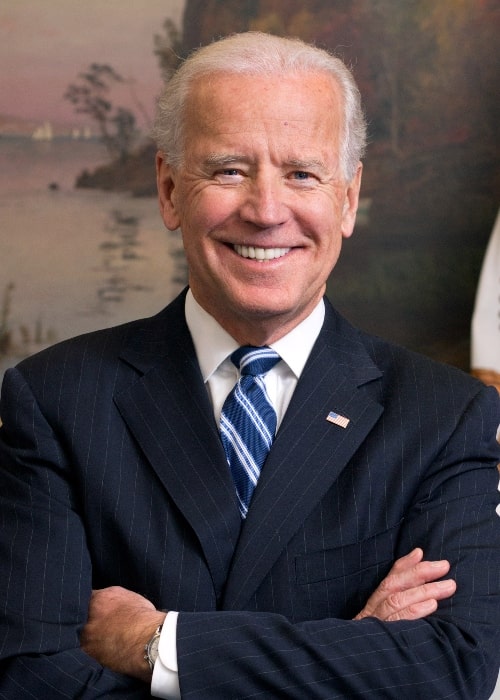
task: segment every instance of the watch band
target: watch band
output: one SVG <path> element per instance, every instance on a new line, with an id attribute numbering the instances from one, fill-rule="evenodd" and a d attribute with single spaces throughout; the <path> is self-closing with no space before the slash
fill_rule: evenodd
<path id="1" fill-rule="evenodd" d="M 153 671 L 155 663 L 158 657 L 158 646 L 163 624 L 160 624 L 155 631 L 151 638 L 144 647 L 145 655 L 144 653 L 144 658 L 148 663 L 151 671 Z"/>

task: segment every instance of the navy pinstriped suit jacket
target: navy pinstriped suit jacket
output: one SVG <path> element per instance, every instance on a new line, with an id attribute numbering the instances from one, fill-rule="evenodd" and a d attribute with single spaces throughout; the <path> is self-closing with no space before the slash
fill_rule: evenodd
<path id="1" fill-rule="evenodd" d="M 241 527 L 232 483 L 184 318 L 183 294 L 158 316 L 62 343 L 26 361 L 6 375 L 1 406 L 0 457 L 0 698 L 146 698 L 150 689 L 100 667 L 79 649 L 78 633 L 84 623 L 91 588 L 120 585 L 145 594 L 159 608 L 179 610 L 178 648 L 181 697 L 193 700 L 249 698 L 399 698 L 488 698 L 496 681 L 500 651 L 500 518 L 496 516 L 499 452 L 494 436 L 500 413 L 497 393 L 465 375 L 355 330 L 328 305 L 325 324 L 299 382 L 259 482 L 245 524 Z M 458 584 L 457 594 L 428 619 L 412 622 L 351 621 L 395 560 L 416 546 L 422 546 L 428 558 L 449 558 Z M 331 410 L 351 419 L 346 429 L 325 420 Z"/>

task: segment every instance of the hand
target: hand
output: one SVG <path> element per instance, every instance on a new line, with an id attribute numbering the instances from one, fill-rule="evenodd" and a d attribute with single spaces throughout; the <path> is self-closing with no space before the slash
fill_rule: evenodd
<path id="1" fill-rule="evenodd" d="M 448 561 L 423 561 L 423 550 L 417 547 L 412 552 L 396 561 L 386 578 L 382 581 L 359 614 L 353 619 L 360 620 L 366 617 L 375 617 L 384 621 L 411 620 L 421 619 L 433 613 L 437 609 L 439 600 L 445 599 L 453 595 L 456 589 L 456 582 L 451 579 L 436 581 L 448 573 L 450 566 Z"/>
<path id="2" fill-rule="evenodd" d="M 165 621 L 166 613 L 156 610 L 153 604 L 141 595 L 120 587 L 111 587 L 93 591 L 89 607 L 89 614 L 87 623 L 83 629 L 80 640 L 82 649 L 102 665 L 115 671 L 135 677 L 150 684 L 152 675 L 147 662 L 144 658 L 144 647 L 153 635 L 156 628 Z"/>

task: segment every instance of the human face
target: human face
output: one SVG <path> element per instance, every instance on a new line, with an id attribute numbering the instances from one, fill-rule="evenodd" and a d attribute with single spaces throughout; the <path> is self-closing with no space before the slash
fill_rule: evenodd
<path id="1" fill-rule="evenodd" d="M 171 167 L 160 152 L 157 161 L 160 207 L 166 226 L 170 229 L 181 228 L 189 270 L 189 283 L 195 299 L 239 342 L 257 344 L 273 342 L 287 333 L 308 315 L 323 295 L 327 278 L 339 256 L 342 239 L 352 234 L 357 206 L 361 173 L 361 165 L 352 182 L 346 183 L 340 168 L 339 147 L 342 124 L 341 94 L 330 77 L 320 72 L 287 76 L 239 76 L 216 74 L 195 83 L 188 99 L 185 116 L 183 162 L 178 168 Z"/>

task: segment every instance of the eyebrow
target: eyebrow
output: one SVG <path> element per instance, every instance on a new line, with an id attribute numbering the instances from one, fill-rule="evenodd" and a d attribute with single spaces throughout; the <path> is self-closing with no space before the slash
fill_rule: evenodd
<path id="1" fill-rule="evenodd" d="M 242 162 L 246 163 L 251 161 L 248 157 L 238 154 L 225 154 L 211 153 L 204 159 L 204 163 L 209 166 L 222 166 L 238 162 Z M 327 168 L 324 162 L 318 159 L 302 159 L 292 158 L 285 161 L 285 165 L 301 170 L 317 169 L 325 173 L 327 172 Z"/>
<path id="2" fill-rule="evenodd" d="M 314 159 L 309 159 L 305 160 L 299 159 L 291 159 L 287 161 L 287 165 L 295 168 L 298 170 L 302 170 L 306 171 L 311 169 L 320 171 L 326 174 L 327 170 L 326 164 L 322 160 Z"/>
<path id="3" fill-rule="evenodd" d="M 209 166 L 222 166 L 233 163 L 238 162 L 247 162 L 250 160 L 248 158 L 241 155 L 235 154 L 225 154 L 211 153 L 204 159 L 204 163 Z"/>

